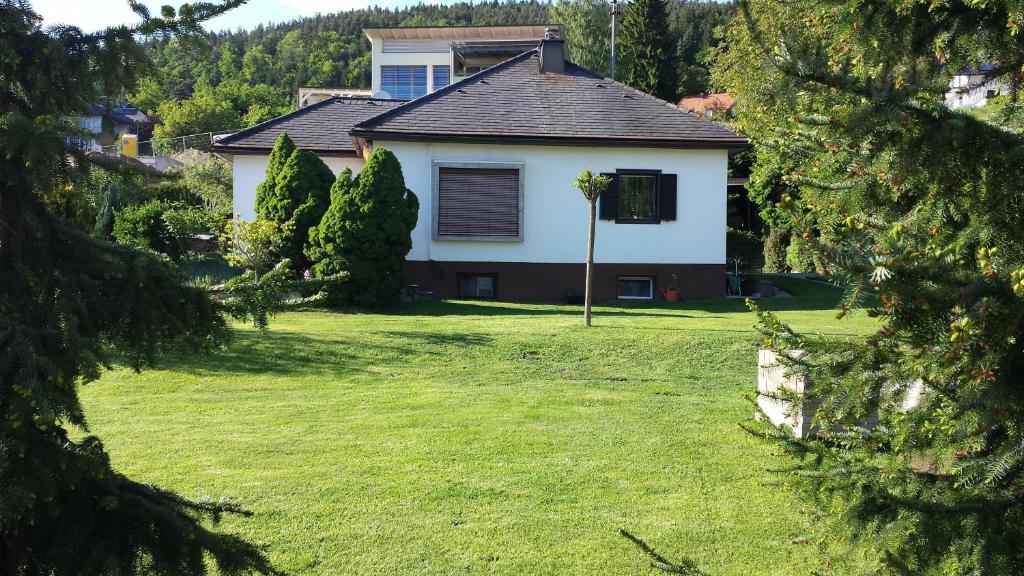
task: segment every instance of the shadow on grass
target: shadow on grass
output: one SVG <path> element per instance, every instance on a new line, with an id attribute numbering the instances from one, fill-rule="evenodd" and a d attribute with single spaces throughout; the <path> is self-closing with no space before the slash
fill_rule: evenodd
<path id="1" fill-rule="evenodd" d="M 571 317 L 582 316 L 583 307 L 579 305 L 544 303 L 530 303 L 499 301 L 478 301 L 440 300 L 409 305 L 382 312 L 392 314 L 428 316 L 567 316 Z M 683 311 L 679 304 L 670 305 L 666 303 L 649 303 L 645 306 L 631 303 L 604 302 L 594 304 L 595 315 L 612 316 L 675 318 L 695 318 L 682 313 L 669 313 L 678 310 Z"/>
<path id="2" fill-rule="evenodd" d="M 481 334 L 418 332 L 380 332 L 368 331 L 349 338 L 335 335 L 313 334 L 271 328 L 268 332 L 234 331 L 232 338 L 225 349 L 203 354 L 182 353 L 168 358 L 163 365 L 195 375 L 254 374 L 290 375 L 315 374 L 343 376 L 372 372 L 374 367 L 392 362 L 398 362 L 430 352 L 430 348 L 449 346 L 469 347 L 487 344 L 492 338 Z"/>
<path id="3" fill-rule="evenodd" d="M 391 314 L 433 316 L 581 316 L 583 311 L 582 306 L 559 304 L 533 304 L 496 301 L 482 302 L 442 300 L 409 305 L 382 312 Z M 721 314 L 745 313 L 749 311 L 744 298 L 723 298 L 710 300 L 691 300 L 673 303 L 659 301 L 642 303 L 628 302 L 606 302 L 594 303 L 595 315 L 606 317 L 696 318 L 707 319 L 722 318 Z M 799 295 L 788 297 L 760 298 L 756 301 L 762 309 L 773 311 L 812 311 L 837 310 L 842 291 L 823 285 L 823 291 L 816 289 L 805 296 Z M 700 312 L 699 317 L 686 312 Z"/>

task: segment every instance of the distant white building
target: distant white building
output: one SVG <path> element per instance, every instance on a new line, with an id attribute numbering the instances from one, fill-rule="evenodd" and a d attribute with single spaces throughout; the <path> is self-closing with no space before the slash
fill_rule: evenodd
<path id="1" fill-rule="evenodd" d="M 966 69 L 953 76 L 950 83 L 950 89 L 947 93 L 945 99 L 946 106 L 954 110 L 964 108 L 971 108 L 984 106 L 990 98 L 1009 92 L 1009 87 L 999 79 L 987 79 L 987 75 L 994 69 L 993 65 L 980 62 L 977 66 Z"/>
<path id="2" fill-rule="evenodd" d="M 364 33 L 371 43 L 372 57 L 371 85 L 373 94 L 386 98 L 413 100 L 535 48 L 544 37 L 546 29 L 555 28 L 561 33 L 560 27 L 551 25 L 523 25 L 513 26 L 422 27 L 364 29 Z"/>

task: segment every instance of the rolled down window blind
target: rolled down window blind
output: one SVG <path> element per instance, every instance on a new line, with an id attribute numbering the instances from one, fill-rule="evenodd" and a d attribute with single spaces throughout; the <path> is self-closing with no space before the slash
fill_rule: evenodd
<path id="1" fill-rule="evenodd" d="M 515 169 L 442 168 L 438 176 L 438 236 L 451 236 L 519 237 L 519 172 Z"/>

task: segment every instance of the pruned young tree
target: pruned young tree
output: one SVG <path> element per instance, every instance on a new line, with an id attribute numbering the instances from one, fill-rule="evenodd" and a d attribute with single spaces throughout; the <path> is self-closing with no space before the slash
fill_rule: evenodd
<path id="1" fill-rule="evenodd" d="M 607 176 L 593 173 L 588 170 L 585 170 L 579 174 L 574 183 L 575 187 L 580 190 L 589 207 L 589 215 L 585 280 L 584 313 L 584 327 L 590 327 L 592 318 L 592 280 L 593 274 L 595 237 L 598 199 L 611 183 L 611 179 Z"/>
<path id="2" fill-rule="evenodd" d="M 0 549 L 0 573 L 13 575 L 150 574 L 204 574 L 213 562 L 221 573 L 273 572 L 259 550 L 236 537 L 214 531 L 204 521 L 240 509 L 225 502 L 194 502 L 157 487 L 134 481 L 114 469 L 100 439 L 90 435 L 77 387 L 94 380 L 116 356 L 137 369 L 148 365 L 164 350 L 181 345 L 203 349 L 223 340 L 226 322 L 204 290 L 188 287 L 183 276 L 168 263 L 133 248 L 93 239 L 50 209 L 85 174 L 91 158 L 68 146 L 66 136 L 77 134 L 74 120 L 90 103 L 134 89 L 138 73 L 149 65 L 139 38 L 152 34 L 201 33 L 200 23 L 239 4 L 241 0 L 184 5 L 176 11 L 166 6 L 155 18 L 140 3 L 130 2 L 141 22 L 88 34 L 72 27 L 40 28 L 41 19 L 25 1 L 0 0 L 0 195 Z"/>
<path id="3" fill-rule="evenodd" d="M 1024 136 L 943 106 L 952 74 L 982 59 L 995 65 L 992 74 L 1017 87 L 1024 64 L 1024 39 L 1019 2 L 938 3 L 925 1 L 770 2 L 759 0 L 742 4 L 743 15 L 728 28 L 728 49 L 716 61 L 717 80 L 738 98 L 737 120 L 774 167 L 787 167 L 783 177 L 791 192 L 778 203 L 794 234 L 814 250 L 830 276 L 846 287 L 839 315 L 861 309 L 880 320 L 881 327 L 866 339 L 801 335 L 769 313 L 758 313 L 765 344 L 781 352 L 799 347 L 809 354 L 786 363 L 812 382 L 819 435 L 800 440 L 777 428 L 760 432 L 779 441 L 795 457 L 793 481 L 827 512 L 823 542 L 853 540 L 876 553 L 885 572 L 897 574 L 1024 574 L 1024 336 Z"/>
<path id="4" fill-rule="evenodd" d="M 349 169 L 343 171 L 332 188 L 330 207 L 318 227 L 310 232 L 310 244 L 306 251 L 314 263 L 312 270 L 319 279 L 343 273 L 347 274 L 346 281 L 328 289 L 329 302 L 333 304 L 354 304 L 364 306 L 383 306 L 398 302 L 404 275 L 405 259 L 412 246 L 411 233 L 417 223 L 419 206 L 417 197 L 406 187 L 400 163 L 392 152 L 378 147 L 371 153 L 359 175 L 354 180 Z"/>

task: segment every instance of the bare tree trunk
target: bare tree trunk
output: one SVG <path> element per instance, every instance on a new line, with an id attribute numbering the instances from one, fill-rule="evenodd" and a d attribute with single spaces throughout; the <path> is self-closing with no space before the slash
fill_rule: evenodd
<path id="1" fill-rule="evenodd" d="M 595 230 L 597 202 L 597 196 L 590 200 L 590 212 L 588 238 L 586 270 L 585 289 L 584 316 L 584 327 L 591 327 L 592 282 L 594 258 Z"/>

